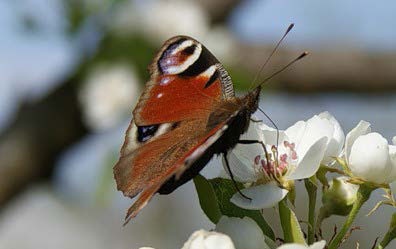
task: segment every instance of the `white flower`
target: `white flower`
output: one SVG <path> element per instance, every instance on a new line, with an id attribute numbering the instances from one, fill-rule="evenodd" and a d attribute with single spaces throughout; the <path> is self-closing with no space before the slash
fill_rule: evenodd
<path id="1" fill-rule="evenodd" d="M 256 223 L 255 221 L 248 217 L 241 218 L 222 216 L 216 226 L 216 231 L 226 234 L 231 237 L 234 243 L 236 248 L 251 249 L 265 249 L 269 248 L 265 241 L 266 239 L 260 227 Z"/>
<path id="2" fill-rule="evenodd" d="M 84 120 L 89 127 L 95 130 L 103 130 L 114 126 L 124 120 L 127 115 L 130 115 L 131 109 L 138 96 L 139 91 L 138 84 L 138 80 L 132 66 L 124 64 L 118 64 L 114 65 L 100 65 L 95 67 L 88 76 L 79 94 L 79 99 L 82 105 Z"/>
<path id="3" fill-rule="evenodd" d="M 321 120 L 321 122 L 326 123 L 331 126 L 327 129 L 322 131 L 327 132 L 326 136 L 329 138 L 324 158 L 322 161 L 323 164 L 328 164 L 334 162 L 333 158 L 338 156 L 342 153 L 343 145 L 344 147 L 345 136 L 343 131 L 338 121 L 328 112 L 323 112 L 318 115 L 318 116 Z"/>
<path id="4" fill-rule="evenodd" d="M 286 189 L 279 185 L 279 183 L 287 185 L 287 181 L 309 178 L 314 175 L 323 161 L 330 163 L 329 156 L 336 156 L 340 153 L 343 140 L 343 133 L 337 121 L 328 113 L 321 113 L 320 115 L 316 115 L 307 121 L 299 121 L 284 131 L 279 131 L 279 143 L 276 151 L 273 147 L 277 145 L 277 131 L 263 124 L 259 125 L 253 124 L 249 127 L 248 133 L 242 136 L 240 140 L 247 139 L 261 140 L 266 146 L 269 162 L 267 162 L 267 157 L 260 145 L 237 145 L 234 150 L 230 152 L 228 157 L 230 164 L 231 170 L 237 180 L 246 183 L 253 185 L 241 191 L 253 200 L 248 200 L 237 193 L 232 197 L 231 202 L 245 209 L 259 209 L 271 207 L 284 198 L 288 192 Z"/>
<path id="5" fill-rule="evenodd" d="M 328 112 L 323 112 L 318 115 L 313 116 L 313 117 L 306 121 L 299 121 L 294 125 L 294 129 L 298 129 L 295 139 L 298 144 L 302 139 L 307 140 L 315 140 L 319 137 L 324 136 L 328 138 L 326 149 L 322 163 L 327 164 L 334 162 L 333 157 L 337 157 L 341 154 L 344 143 L 345 137 L 344 133 L 338 121 Z M 291 126 L 288 130 L 293 129 Z M 309 142 L 305 142 L 305 144 L 309 144 Z"/>
<path id="6" fill-rule="evenodd" d="M 210 232 L 203 230 L 198 230 L 192 234 L 188 240 L 181 249 L 235 249 L 235 247 L 230 237 L 224 234 L 216 232 Z"/>
<path id="7" fill-rule="evenodd" d="M 354 176 L 361 178 L 367 181 L 380 184 L 385 183 L 390 183 L 396 180 L 396 145 L 389 145 L 386 139 L 380 133 L 371 132 L 370 123 L 361 120 L 358 125 L 347 134 L 345 148 L 345 159 L 349 168 Z"/>
<path id="8" fill-rule="evenodd" d="M 312 246 L 307 246 L 299 244 L 294 243 L 290 244 L 285 244 L 277 248 L 280 249 L 323 249 L 325 247 L 326 243 L 323 239 L 322 241 L 317 242 L 311 245 Z"/>

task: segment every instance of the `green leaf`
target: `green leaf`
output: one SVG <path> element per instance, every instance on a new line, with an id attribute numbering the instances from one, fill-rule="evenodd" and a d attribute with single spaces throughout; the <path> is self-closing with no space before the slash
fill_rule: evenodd
<path id="1" fill-rule="evenodd" d="M 217 223 L 221 215 L 224 215 L 230 217 L 239 217 L 237 218 L 249 217 L 253 219 L 260 227 L 265 235 L 275 241 L 275 235 L 272 229 L 265 220 L 260 211 L 256 210 L 248 210 L 238 207 L 230 202 L 231 197 L 237 192 L 232 181 L 228 179 L 216 178 L 209 180 L 200 175 L 194 178 L 194 182 L 197 190 L 200 201 L 201 207 L 205 213 L 212 222 Z M 238 184 L 239 189 L 243 189 L 242 184 Z"/>
<path id="2" fill-rule="evenodd" d="M 230 202 L 231 197 L 237 192 L 232 181 L 228 179 L 219 178 L 215 178 L 210 180 L 213 186 L 217 196 L 222 214 L 231 217 L 237 217 L 242 218 L 247 216 L 255 220 L 262 230 L 264 234 L 273 240 L 275 240 L 275 236 L 273 230 L 265 220 L 260 211 L 256 210 L 248 210 L 241 208 Z M 241 189 L 243 189 L 242 183 L 237 186 Z"/>
<path id="3" fill-rule="evenodd" d="M 200 205 L 202 209 L 206 215 L 213 223 L 217 224 L 219 220 L 222 215 L 221 211 L 219 207 L 218 200 L 212 185 L 207 179 L 200 175 L 198 175 L 193 179 L 199 199 Z"/>
<path id="4" fill-rule="evenodd" d="M 279 212 L 281 223 L 282 228 L 284 235 L 284 239 L 286 243 L 297 243 L 306 245 L 302 231 L 299 223 L 294 212 L 287 206 L 286 201 L 287 200 L 282 200 L 279 204 Z"/>

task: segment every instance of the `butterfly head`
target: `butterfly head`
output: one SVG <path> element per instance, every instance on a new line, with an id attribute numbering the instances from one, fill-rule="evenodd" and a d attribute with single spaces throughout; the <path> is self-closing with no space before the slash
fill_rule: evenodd
<path id="1" fill-rule="evenodd" d="M 261 90 L 261 86 L 257 86 L 256 88 L 251 91 L 244 97 L 243 98 L 243 104 L 244 104 L 246 109 L 249 114 L 253 114 L 258 108 L 259 98 Z"/>

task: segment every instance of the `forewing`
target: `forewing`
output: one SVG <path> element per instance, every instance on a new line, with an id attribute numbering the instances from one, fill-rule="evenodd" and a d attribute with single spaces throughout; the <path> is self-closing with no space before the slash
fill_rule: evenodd
<path id="1" fill-rule="evenodd" d="M 164 123 L 171 123 L 183 120 L 195 118 L 211 111 L 213 106 L 223 99 L 234 97 L 234 92 L 231 80 L 227 72 L 214 56 L 200 43 L 192 38 L 183 36 L 178 36 L 166 41 L 150 66 L 151 77 L 146 86 L 133 113 L 136 125 L 141 126 Z"/>

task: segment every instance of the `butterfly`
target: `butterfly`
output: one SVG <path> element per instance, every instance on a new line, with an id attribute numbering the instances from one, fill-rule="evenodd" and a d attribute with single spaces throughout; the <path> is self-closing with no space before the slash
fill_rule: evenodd
<path id="1" fill-rule="evenodd" d="M 257 110 L 261 86 L 259 85 L 244 96 L 240 97 L 235 96 L 232 80 L 226 70 L 210 51 L 195 39 L 185 36 L 176 36 L 165 42 L 149 67 L 149 71 L 151 76 L 133 111 L 133 117 L 126 132 L 125 140 L 120 152 L 120 158 L 113 170 L 118 190 L 122 191 L 125 196 L 132 198 L 139 195 L 133 205 L 127 210 L 126 223 L 137 214 L 150 200 L 155 193 L 168 194 L 197 175 L 216 153 L 224 155 L 238 143 L 240 135 L 247 131 L 252 114 Z M 253 141 L 243 141 L 247 144 Z"/>

